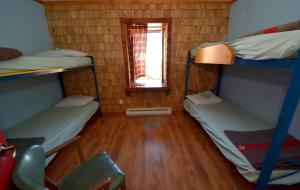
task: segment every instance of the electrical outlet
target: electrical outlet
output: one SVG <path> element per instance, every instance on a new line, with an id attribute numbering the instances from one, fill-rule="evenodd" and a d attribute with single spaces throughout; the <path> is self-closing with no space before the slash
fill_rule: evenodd
<path id="1" fill-rule="evenodd" d="M 121 104 L 123 104 L 123 99 L 119 99 L 119 104 L 123 105 Z"/>

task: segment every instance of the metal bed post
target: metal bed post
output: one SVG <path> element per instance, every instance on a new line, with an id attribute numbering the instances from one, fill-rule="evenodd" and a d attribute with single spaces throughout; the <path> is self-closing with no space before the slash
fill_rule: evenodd
<path id="1" fill-rule="evenodd" d="M 94 82 L 95 83 L 96 95 L 96 100 L 98 100 L 99 104 L 100 104 L 98 109 L 100 114 L 100 117 L 102 117 L 101 107 L 101 103 L 99 90 L 98 83 L 96 75 L 94 60 L 92 56 L 89 56 L 91 59 L 93 65 L 92 69 Z"/>
<path id="2" fill-rule="evenodd" d="M 92 69 L 94 81 L 95 82 L 96 94 L 96 101 L 97 99 L 100 103 L 100 98 L 98 84 L 96 77 L 96 74 L 94 66 Z"/>
<path id="3" fill-rule="evenodd" d="M 100 97 L 98 84 L 96 76 L 95 66 L 93 57 L 91 55 L 90 57 L 92 61 L 93 67 L 92 66 L 93 77 L 95 85 L 96 91 L 96 101 L 97 99 L 100 103 Z"/>
<path id="4" fill-rule="evenodd" d="M 66 97 L 65 86 L 63 80 L 62 74 L 60 73 L 58 73 L 59 79 L 61 85 L 63 97 Z"/>
<path id="5" fill-rule="evenodd" d="M 191 54 L 191 50 L 189 50 L 188 55 L 187 63 L 186 68 L 185 83 L 184 98 L 188 95 L 188 86 L 189 80 L 190 70 L 190 66 L 192 62 Z"/>
<path id="6" fill-rule="evenodd" d="M 280 116 L 277 123 L 276 128 L 274 133 L 266 156 L 262 166 L 261 172 L 255 187 L 256 190 L 261 190 L 267 187 L 268 183 L 269 183 L 271 174 L 274 167 L 279 157 L 280 151 L 283 144 L 289 128 L 294 116 L 300 96 L 300 51 L 298 54 L 297 60 L 292 66 L 292 77 L 289 86 L 287 94 L 285 98 L 283 106 L 281 110 Z"/>
<path id="7" fill-rule="evenodd" d="M 220 95 L 220 91 L 222 79 L 223 73 L 223 65 L 220 65 L 219 76 L 217 85 L 216 94 L 218 97 Z"/>

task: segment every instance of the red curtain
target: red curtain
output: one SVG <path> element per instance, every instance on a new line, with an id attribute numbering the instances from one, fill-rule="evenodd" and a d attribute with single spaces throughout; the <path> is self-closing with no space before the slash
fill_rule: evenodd
<path id="1" fill-rule="evenodd" d="M 146 55 L 147 35 L 147 24 L 130 24 L 128 27 L 128 38 L 129 36 L 128 50 L 130 66 L 130 78 L 132 82 L 133 82 L 140 77 L 146 76 L 145 75 L 146 59 Z"/>

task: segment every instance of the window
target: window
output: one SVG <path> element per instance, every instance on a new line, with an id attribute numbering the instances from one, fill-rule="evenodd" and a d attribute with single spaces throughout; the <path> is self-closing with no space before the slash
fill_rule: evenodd
<path id="1" fill-rule="evenodd" d="M 161 19 L 121 19 L 122 36 L 123 40 L 124 58 L 126 78 L 126 88 L 128 91 L 140 89 L 169 89 L 169 75 L 171 31 L 171 19 L 167 18 Z"/>

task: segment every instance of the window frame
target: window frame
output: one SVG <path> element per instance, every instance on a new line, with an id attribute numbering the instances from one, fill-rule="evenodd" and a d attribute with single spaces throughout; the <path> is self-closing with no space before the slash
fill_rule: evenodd
<path id="1" fill-rule="evenodd" d="M 171 37 L 172 19 L 170 18 L 120 18 L 121 29 L 122 39 L 123 50 L 124 60 L 125 71 L 126 87 L 126 91 L 131 91 L 152 90 L 165 90 L 169 91 L 170 89 L 170 72 L 171 50 Z M 127 26 L 130 24 L 134 24 L 159 23 L 164 23 L 168 26 L 166 31 L 164 32 L 167 32 L 167 56 L 163 55 L 163 61 L 166 57 L 166 63 L 162 62 L 162 68 L 166 67 L 166 77 L 162 77 L 162 85 L 158 87 L 149 87 L 141 85 L 137 85 L 130 80 L 129 72 L 130 61 L 129 63 L 128 48 L 128 41 Z M 163 45 L 164 47 L 164 44 L 162 41 Z"/>

